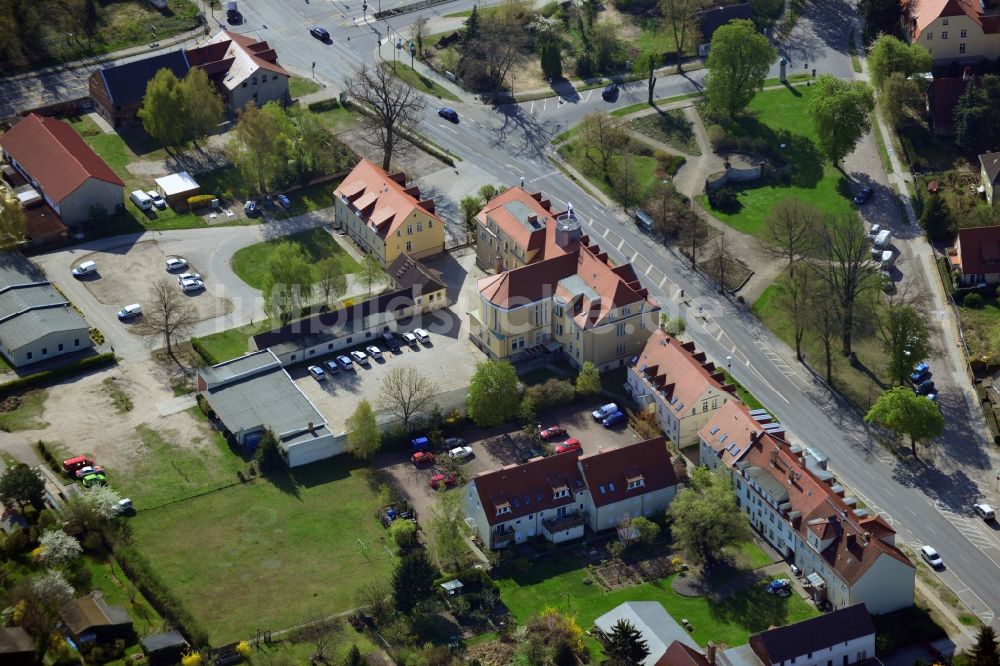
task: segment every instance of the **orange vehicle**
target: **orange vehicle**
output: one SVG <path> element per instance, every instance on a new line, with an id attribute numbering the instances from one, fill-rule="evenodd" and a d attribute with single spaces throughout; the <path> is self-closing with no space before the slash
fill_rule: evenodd
<path id="1" fill-rule="evenodd" d="M 94 462 L 93 460 L 86 456 L 78 456 L 66 460 L 62 463 L 64 471 L 72 474 L 77 470 L 83 467 L 89 466 L 93 466 Z"/>

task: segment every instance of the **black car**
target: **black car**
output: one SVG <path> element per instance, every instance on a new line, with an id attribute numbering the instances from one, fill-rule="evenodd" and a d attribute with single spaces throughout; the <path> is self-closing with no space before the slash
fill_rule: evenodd
<path id="1" fill-rule="evenodd" d="M 873 194 L 873 188 L 865 186 L 853 199 L 853 202 L 857 205 L 864 204 Z"/>
<path id="2" fill-rule="evenodd" d="M 312 36 L 322 41 L 326 41 L 330 39 L 330 35 L 328 31 L 324 28 L 317 26 L 313 26 L 309 31 Z"/>
<path id="3" fill-rule="evenodd" d="M 926 395 L 932 393 L 936 393 L 935 388 L 934 382 L 931 380 L 925 380 L 918 385 L 915 390 L 918 395 Z"/>
<path id="4" fill-rule="evenodd" d="M 391 332 L 385 332 L 382 336 L 383 343 L 387 346 L 392 353 L 400 353 L 400 345 L 396 335 Z"/>
<path id="5" fill-rule="evenodd" d="M 603 90 L 601 94 L 602 98 L 607 101 L 614 101 L 618 96 L 619 92 L 619 88 L 617 84 L 613 83 L 606 86 Z"/>
<path id="6" fill-rule="evenodd" d="M 227 11 L 226 17 L 229 24 L 236 25 L 243 23 L 243 18 L 240 12 L 232 9 Z"/>
<path id="7" fill-rule="evenodd" d="M 459 117 L 456 111 L 448 107 L 443 107 L 438 110 L 439 116 L 448 120 L 454 123 L 459 123 Z"/>

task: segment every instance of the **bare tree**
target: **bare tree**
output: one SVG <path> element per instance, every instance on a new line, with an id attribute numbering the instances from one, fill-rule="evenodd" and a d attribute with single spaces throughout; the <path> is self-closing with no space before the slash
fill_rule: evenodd
<path id="1" fill-rule="evenodd" d="M 167 353 L 174 362 L 181 365 L 174 352 L 174 344 L 180 339 L 187 338 L 198 320 L 195 311 L 177 285 L 166 279 L 160 279 L 153 283 L 143 309 L 143 317 L 136 329 L 142 335 L 152 339 L 162 337 L 166 346 Z"/>
<path id="2" fill-rule="evenodd" d="M 392 605 L 390 597 L 390 589 L 386 579 L 376 579 L 364 584 L 356 591 L 357 604 L 365 608 L 377 626 L 390 616 L 392 609 Z"/>
<path id="3" fill-rule="evenodd" d="M 727 247 L 724 232 L 717 237 L 715 244 L 716 254 L 717 278 L 719 286 L 719 294 L 728 294 L 726 282 L 726 271 L 728 264 L 735 263 L 732 254 Z"/>
<path id="4" fill-rule="evenodd" d="M 829 305 L 837 296 L 829 282 L 823 279 L 817 274 L 809 277 L 806 305 L 807 310 L 813 315 L 808 318 L 809 329 L 823 348 L 825 365 L 825 374 L 827 383 L 832 385 L 832 368 L 833 342 L 841 329 L 840 310 Z"/>
<path id="5" fill-rule="evenodd" d="M 807 264 L 800 260 L 790 268 L 784 279 L 780 284 L 781 288 L 776 299 L 776 306 L 785 313 L 792 327 L 797 360 L 802 361 L 802 342 L 813 314 L 810 308 L 810 281 L 815 279 L 811 269 Z"/>
<path id="6" fill-rule="evenodd" d="M 328 257 L 315 264 L 315 286 L 323 297 L 323 303 L 328 306 L 332 300 L 340 299 L 347 292 L 347 279 L 337 259 L 333 257 Z"/>
<path id="7" fill-rule="evenodd" d="M 618 537 L 622 545 L 627 548 L 632 544 L 636 537 L 633 527 L 633 521 L 630 513 L 626 513 L 618 520 L 616 527 Z"/>
<path id="8" fill-rule="evenodd" d="M 382 383 L 377 403 L 380 408 L 385 409 L 402 419 L 404 428 L 408 428 L 409 422 L 413 415 L 427 408 L 433 399 L 437 391 L 435 384 L 411 365 L 403 365 L 395 367 L 388 372 Z"/>
<path id="9" fill-rule="evenodd" d="M 377 258 L 373 254 L 369 254 L 364 257 L 359 275 L 360 279 L 365 283 L 367 294 L 371 294 L 373 285 L 381 282 L 386 276 L 385 271 Z"/>
<path id="10" fill-rule="evenodd" d="M 467 44 L 465 54 L 467 58 L 481 63 L 487 81 L 493 90 L 501 89 L 509 71 L 528 36 L 521 27 L 514 12 L 498 12 L 493 14 L 484 15 L 480 20 L 477 36 Z"/>
<path id="11" fill-rule="evenodd" d="M 606 179 L 610 176 L 610 167 L 613 157 L 619 153 L 627 142 L 627 136 L 619 121 L 604 113 L 594 112 L 584 117 L 582 129 L 582 137 L 588 160 L 595 161 L 591 154 L 592 150 L 597 156 L 597 163 Z"/>
<path id="12" fill-rule="evenodd" d="M 311 663 L 330 663 L 331 650 L 338 640 L 339 635 L 343 629 L 343 625 L 338 619 L 326 616 L 317 615 L 312 617 L 309 621 L 295 632 L 295 641 L 310 643 L 314 646 L 314 652 L 311 658 Z"/>
<path id="13" fill-rule="evenodd" d="M 704 234 L 703 224 L 697 214 L 688 208 L 681 208 L 679 215 L 678 226 L 684 242 L 687 247 L 691 261 L 691 265 L 693 269 L 697 267 L 697 252 L 703 238 Z"/>
<path id="14" fill-rule="evenodd" d="M 426 36 L 428 19 L 424 16 L 419 16 L 411 26 L 411 34 L 415 42 L 416 42 L 417 52 L 422 58 L 423 54 L 423 41 Z"/>
<path id="15" fill-rule="evenodd" d="M 704 0 L 660 0 L 660 9 L 665 21 L 669 24 L 673 34 L 677 52 L 676 72 L 682 72 L 682 56 L 689 38 L 693 40 L 697 32 L 695 16 L 704 4 Z"/>
<path id="16" fill-rule="evenodd" d="M 780 201 L 765 220 L 764 238 L 759 243 L 761 248 L 770 255 L 785 260 L 790 274 L 796 260 L 808 254 L 815 246 L 816 229 L 823 223 L 823 214 L 821 210 L 806 202 L 796 198 L 789 198 Z"/>
<path id="17" fill-rule="evenodd" d="M 841 326 L 842 351 L 845 356 L 853 355 L 852 340 L 855 304 L 860 295 L 879 286 L 879 266 L 871 260 L 869 238 L 856 214 L 852 213 L 838 218 L 828 216 L 818 229 L 817 237 L 825 266 L 817 273 L 827 283 L 832 300 L 838 307 Z"/>
<path id="18" fill-rule="evenodd" d="M 401 137 L 399 133 L 415 123 L 424 107 L 424 100 L 414 89 L 396 76 L 389 66 L 362 64 L 345 83 L 347 91 L 351 97 L 366 108 L 367 113 L 361 114 L 362 129 L 358 136 L 374 147 L 382 150 L 383 156 L 382 169 L 389 171 L 393 154 Z"/>

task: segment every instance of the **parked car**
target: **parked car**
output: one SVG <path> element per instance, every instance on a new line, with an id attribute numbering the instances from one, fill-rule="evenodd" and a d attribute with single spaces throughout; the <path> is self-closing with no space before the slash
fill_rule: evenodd
<path id="1" fill-rule="evenodd" d="M 391 332 L 384 332 L 382 336 L 383 343 L 392 353 L 400 353 L 400 345 L 397 336 Z"/>
<path id="2" fill-rule="evenodd" d="M 335 374 L 340 371 L 340 367 L 336 360 L 329 360 L 322 363 L 330 374 Z"/>
<path id="3" fill-rule="evenodd" d="M 626 415 L 620 411 L 616 411 L 601 422 L 605 428 L 612 428 L 627 421 Z"/>
<path id="4" fill-rule="evenodd" d="M 245 214 L 249 217 L 255 217 L 258 213 L 258 207 L 255 201 L 251 200 L 245 201 L 244 210 Z"/>
<path id="5" fill-rule="evenodd" d="M 196 273 L 182 273 L 177 276 L 177 280 L 178 284 L 182 284 L 186 280 L 201 280 L 202 278 L 200 274 Z"/>
<path id="6" fill-rule="evenodd" d="M 159 209 L 165 209 L 167 206 L 166 202 L 162 196 L 155 190 L 147 191 L 147 196 L 151 199 L 154 206 Z"/>
<path id="7" fill-rule="evenodd" d="M 449 450 L 448 453 L 449 458 L 456 460 L 463 460 L 474 455 L 474 453 L 472 448 L 468 446 L 459 446 Z"/>
<path id="8" fill-rule="evenodd" d="M 343 355 L 339 355 L 336 360 L 343 370 L 349 370 L 353 368 L 352 360 L 349 356 Z"/>
<path id="9" fill-rule="evenodd" d="M 85 261 L 80 264 L 71 270 L 72 275 L 77 278 L 81 278 L 89 275 L 96 274 L 97 270 L 97 265 L 95 261 Z"/>
<path id="10" fill-rule="evenodd" d="M 540 437 L 542 440 L 546 440 L 566 434 L 566 429 L 559 425 L 554 425 L 545 429 L 540 432 Z"/>
<path id="11" fill-rule="evenodd" d="M 367 365 L 369 362 L 368 356 L 365 352 L 358 350 L 350 351 L 350 355 L 353 361 L 361 365 Z"/>
<path id="12" fill-rule="evenodd" d="M 928 545 L 923 545 L 920 550 L 920 555 L 929 565 L 935 569 L 940 569 L 944 567 L 944 564 L 942 559 L 936 550 L 932 547 Z"/>
<path id="13" fill-rule="evenodd" d="M 418 341 L 424 344 L 430 344 L 430 339 L 429 332 L 422 328 L 418 328 L 413 331 L 413 333 L 416 337 Z"/>
<path id="14" fill-rule="evenodd" d="M 914 384 L 918 385 L 930 378 L 932 374 L 925 364 L 923 369 L 919 371 L 915 371 L 910 374 L 910 379 Z"/>
<path id="15" fill-rule="evenodd" d="M 615 83 L 611 83 L 605 87 L 602 91 L 601 96 L 606 101 L 613 101 L 617 99 L 619 92 L 619 86 Z"/>
<path id="16" fill-rule="evenodd" d="M 425 436 L 421 437 L 413 438 L 411 441 L 411 446 L 413 450 L 418 451 L 423 451 L 430 447 L 430 440 Z"/>
<path id="17" fill-rule="evenodd" d="M 881 225 L 877 224 L 872 224 L 869 230 L 869 238 L 874 238 L 880 233 L 881 229 Z"/>
<path id="18" fill-rule="evenodd" d="M 87 476 L 83 478 L 83 485 L 88 488 L 100 485 L 106 485 L 106 478 L 104 474 L 99 473 L 95 473 Z"/>
<path id="19" fill-rule="evenodd" d="M 780 596 L 789 596 L 791 593 L 791 582 L 787 579 L 777 579 L 765 583 L 765 589 L 768 593 Z"/>
<path id="20" fill-rule="evenodd" d="M 435 462 L 435 457 L 433 453 L 425 451 L 418 451 L 411 456 L 411 462 L 415 465 L 431 464 Z"/>
<path id="21" fill-rule="evenodd" d="M 287 196 L 283 194 L 278 194 L 275 198 L 277 205 L 286 210 L 290 208 L 291 204 L 290 200 Z"/>
<path id="22" fill-rule="evenodd" d="M 382 353 L 380 349 L 376 346 L 368 346 L 365 350 L 370 357 L 377 360 L 382 360 Z"/>
<path id="23" fill-rule="evenodd" d="M 142 315 L 142 309 L 140 304 L 130 304 L 118 311 L 117 316 L 120 321 L 127 321 L 138 317 Z"/>
<path id="24" fill-rule="evenodd" d="M 862 205 L 873 195 L 874 191 L 871 187 L 865 186 L 858 194 L 853 197 L 853 202 L 857 205 Z"/>
<path id="25" fill-rule="evenodd" d="M 192 292 L 204 289 L 204 282 L 199 279 L 189 279 L 180 282 L 180 286 L 184 292 Z"/>
<path id="26" fill-rule="evenodd" d="M 131 499 L 127 498 L 124 498 L 118 501 L 116 511 L 120 515 L 127 515 L 133 513 L 134 511 L 133 505 Z"/>
<path id="27" fill-rule="evenodd" d="M 80 468 L 94 465 L 94 460 L 86 456 L 81 455 L 63 461 L 62 465 L 64 471 L 72 473 L 73 472 Z"/>
<path id="28" fill-rule="evenodd" d="M 326 379 L 325 371 L 321 367 L 316 365 L 308 366 L 308 371 L 311 376 L 318 381 L 321 381 Z"/>
<path id="29" fill-rule="evenodd" d="M 973 508 L 975 513 L 981 517 L 985 521 L 992 521 L 996 519 L 995 509 L 991 505 L 984 503 L 976 503 Z"/>
<path id="30" fill-rule="evenodd" d="M 410 347 L 417 348 L 418 346 L 418 341 L 416 336 L 412 333 L 407 332 L 402 334 L 404 340 Z"/>
<path id="31" fill-rule="evenodd" d="M 227 11 L 226 15 L 227 19 L 227 22 L 232 25 L 240 25 L 243 21 L 243 16 L 238 10 L 232 9 Z"/>
<path id="32" fill-rule="evenodd" d="M 459 123 L 459 117 L 456 111 L 448 107 L 443 107 L 438 109 L 438 115 L 443 118 L 453 123 Z"/>
<path id="33" fill-rule="evenodd" d="M 104 472 L 104 468 L 99 465 L 94 466 L 86 466 L 76 470 L 75 475 L 77 479 L 82 479 L 91 474 L 102 473 Z"/>
<path id="34" fill-rule="evenodd" d="M 569 439 L 556 447 L 555 452 L 558 454 L 576 451 L 580 451 L 582 447 L 579 440 L 575 439 Z"/>
<path id="35" fill-rule="evenodd" d="M 432 489 L 438 489 L 443 485 L 446 487 L 451 487 L 455 485 L 457 481 L 457 475 L 453 473 L 444 474 L 439 472 L 431 477 L 428 483 Z"/>
<path id="36" fill-rule="evenodd" d="M 449 437 L 444 439 L 444 447 L 447 449 L 458 447 L 464 445 L 464 439 L 457 437 Z"/>
<path id="37" fill-rule="evenodd" d="M 309 33 L 315 38 L 325 42 L 330 39 L 330 33 L 326 29 L 319 26 L 314 26 L 309 29 Z"/>
<path id="38" fill-rule="evenodd" d="M 592 412 L 592 416 L 595 421 L 602 421 L 612 414 L 618 411 L 618 406 L 614 403 L 609 403 L 597 409 Z"/>
<path id="39" fill-rule="evenodd" d="M 185 269 L 189 266 L 187 260 L 181 257 L 166 257 L 166 268 L 167 272 L 172 272 Z"/>
<path id="40" fill-rule="evenodd" d="M 935 388 L 933 380 L 925 380 L 918 385 L 915 390 L 918 395 L 926 395 L 935 392 Z"/>

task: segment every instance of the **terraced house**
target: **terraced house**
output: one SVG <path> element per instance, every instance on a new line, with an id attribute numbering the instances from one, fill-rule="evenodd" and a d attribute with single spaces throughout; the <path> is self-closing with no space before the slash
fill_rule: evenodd
<path id="1" fill-rule="evenodd" d="M 444 223 L 435 213 L 435 205 L 432 199 L 420 199 L 420 189 L 415 186 L 406 187 L 406 175 L 401 172 L 389 174 L 370 161 L 362 159 L 335 190 L 335 210 L 336 222 L 361 249 L 375 256 L 386 269 L 403 253 L 420 260 L 441 254 L 444 250 Z"/>
<path id="2" fill-rule="evenodd" d="M 701 464 L 727 470 L 732 481 L 739 508 L 746 513 L 753 528 L 784 556 L 790 558 L 802 571 L 814 600 L 828 602 L 835 610 L 863 602 L 872 614 L 888 613 L 913 605 L 915 569 L 905 554 L 895 546 L 895 531 L 880 516 L 871 514 L 850 497 L 828 469 L 826 458 L 819 451 L 786 442 L 780 428 L 768 431 L 768 418 L 757 418 L 743 405 L 731 401 L 709 420 L 699 433 Z"/>
<path id="3" fill-rule="evenodd" d="M 495 239 L 506 238 L 504 256 L 496 261 L 499 266 L 514 264 L 513 268 L 479 280 L 477 285 L 480 297 L 479 312 L 470 311 L 470 338 L 488 357 L 518 361 L 539 352 L 560 352 L 577 368 L 589 360 L 602 370 L 621 366 L 640 351 L 649 335 L 658 325 L 660 307 L 651 299 L 630 264 L 612 266 L 607 255 L 583 233 L 578 216 L 571 210 L 546 216 L 545 227 L 523 236 L 498 234 Z M 520 203 L 529 211 L 539 201 L 519 188 L 514 188 L 505 206 Z M 490 220 L 505 220 L 506 229 L 520 223 L 516 215 L 499 215 L 494 207 Z M 541 248 L 533 249 L 539 238 L 545 239 Z"/>
<path id="4" fill-rule="evenodd" d="M 914 0 L 909 6 L 909 19 L 904 29 L 912 44 L 919 44 L 930 51 L 937 65 L 952 62 L 973 62 L 1000 57 L 1000 8 L 995 3 L 982 0 Z"/>

